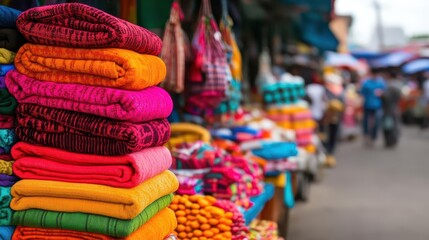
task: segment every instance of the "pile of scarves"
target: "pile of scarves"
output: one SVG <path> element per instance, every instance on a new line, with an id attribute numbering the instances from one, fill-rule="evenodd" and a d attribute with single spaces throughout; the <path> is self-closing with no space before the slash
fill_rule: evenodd
<path id="1" fill-rule="evenodd" d="M 313 142 L 313 137 L 315 133 L 316 124 L 312 116 L 310 109 L 302 106 L 293 106 L 286 106 L 271 108 L 267 111 L 267 117 L 272 120 L 276 122 L 279 126 L 286 129 L 290 129 L 295 131 L 296 139 L 298 146 L 303 148 L 310 152 L 315 152 L 315 146 Z"/>
<path id="2" fill-rule="evenodd" d="M 262 88 L 263 96 L 263 101 L 265 105 L 282 105 L 286 104 L 287 105 L 296 103 L 305 96 L 305 88 L 304 81 L 298 78 L 291 76 L 287 75 L 287 77 L 282 77 L 281 81 L 273 83 L 265 83 Z"/>
<path id="3" fill-rule="evenodd" d="M 16 228 L 12 239 L 163 239 L 174 231 L 177 224 L 174 212 L 167 208 L 172 200 L 172 193 L 178 189 L 178 181 L 175 175 L 168 170 L 172 162 L 170 152 L 163 145 L 170 139 L 170 125 L 166 119 L 172 110 L 172 101 L 168 93 L 156 86 L 165 78 L 166 70 L 164 62 L 159 58 L 162 42 L 156 35 L 145 29 L 114 17 L 98 9 L 77 3 L 67 3 L 33 8 L 22 13 L 16 21 L 18 29 L 29 42 L 21 47 L 15 57 L 16 70 L 9 71 L 6 77 L 6 85 L 19 104 L 16 110 L 16 133 L 20 141 L 10 150 L 14 160 L 13 171 L 24 180 L 19 181 L 10 189 L 12 197 L 10 207 L 15 211 L 12 221 Z"/>
<path id="4" fill-rule="evenodd" d="M 11 194 L 11 186 L 15 184 L 19 179 L 12 171 L 14 162 L 11 156 L 11 149 L 18 139 L 15 133 L 15 112 L 17 105 L 17 101 L 11 94 L 5 83 L 5 75 L 10 71 L 14 69 L 14 60 L 16 55 L 16 51 L 23 45 L 25 41 L 24 37 L 20 34 L 16 27 L 16 20 L 21 12 L 17 10 L 4 6 L 0 6 L 0 239 L 11 239 L 14 229 L 12 222 L 13 212 L 10 207 L 10 203 L 12 198 Z"/>

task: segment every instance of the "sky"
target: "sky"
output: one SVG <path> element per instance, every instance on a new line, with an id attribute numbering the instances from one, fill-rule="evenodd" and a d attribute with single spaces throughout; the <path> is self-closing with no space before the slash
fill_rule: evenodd
<path id="1" fill-rule="evenodd" d="M 401 26 L 408 37 L 416 34 L 429 34 L 429 0 L 378 0 L 381 7 L 382 22 L 384 26 Z M 353 23 L 351 33 L 352 41 L 361 45 L 368 45 L 372 38 L 376 25 L 376 19 L 374 7 L 374 0 L 336 0 L 336 13 L 340 15 L 353 15 Z"/>

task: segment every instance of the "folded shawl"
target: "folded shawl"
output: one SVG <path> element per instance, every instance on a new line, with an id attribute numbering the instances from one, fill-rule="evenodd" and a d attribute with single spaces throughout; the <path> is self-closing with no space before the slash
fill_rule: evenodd
<path id="1" fill-rule="evenodd" d="M 11 155 L 9 154 L 0 154 L 0 159 L 3 160 L 8 161 L 12 161 L 13 160 Z"/>
<path id="2" fill-rule="evenodd" d="M 12 155 L 15 160 L 13 166 L 15 175 L 23 179 L 33 179 L 83 183 L 91 183 L 123 188 L 135 187 L 144 181 L 161 173 L 169 168 L 172 161 L 170 151 L 165 147 L 161 146 L 142 150 L 138 152 L 120 156 L 106 156 L 83 154 L 65 151 L 49 147 L 32 145 L 23 142 L 19 142 L 12 148 Z M 2 171 L 2 162 L 0 159 L 0 174 Z"/>
<path id="3" fill-rule="evenodd" d="M 17 105 L 16 99 L 11 95 L 7 89 L 0 89 L 0 114 L 10 115 L 14 115 L 15 113 L 15 109 Z"/>
<path id="4" fill-rule="evenodd" d="M 15 9 L 2 5 L 0 5 L 0 28 L 15 28 L 16 26 L 16 21 L 21 12 Z"/>
<path id="5" fill-rule="evenodd" d="M 0 174 L 0 186 L 5 187 L 9 187 L 15 184 L 19 179 L 19 178 L 14 175 L 12 175 Z"/>
<path id="6" fill-rule="evenodd" d="M 174 212 L 170 209 L 166 208 L 159 212 L 130 236 L 123 238 L 114 238 L 104 235 L 80 231 L 53 229 L 26 227 L 18 226 L 13 236 L 12 240 L 27 239 L 39 239 L 62 240 L 66 239 L 69 240 L 111 240 L 115 239 L 132 240 L 162 240 L 176 228 L 177 222 Z"/>
<path id="7" fill-rule="evenodd" d="M 72 152 L 102 155 L 122 155 L 140 151 L 146 148 L 157 146 L 161 146 L 168 141 L 170 134 L 169 122 L 165 119 L 160 119 L 142 123 L 133 123 L 111 120 L 106 118 L 102 118 L 92 115 L 64 110 L 49 108 L 31 104 L 20 104 L 17 109 L 17 119 L 18 125 L 15 130 L 18 138 L 25 142 L 33 144 L 50 146 Z"/>
<path id="8" fill-rule="evenodd" d="M 6 89 L 5 80 L 4 76 L 0 76 L 0 89 L 5 89 L 5 87 Z"/>
<path id="9" fill-rule="evenodd" d="M 10 191 L 11 191 L 10 187 L 0 187 L 0 226 L 12 225 L 11 224 L 13 212 L 12 211 L 9 207 L 10 201 L 11 203 L 11 198 Z"/>
<path id="10" fill-rule="evenodd" d="M 0 174 L 13 175 L 13 172 L 12 167 L 14 163 L 14 161 L 8 161 L 0 159 Z"/>
<path id="11" fill-rule="evenodd" d="M 172 100 L 168 93 L 164 90 L 158 87 L 152 87 L 139 91 L 131 91 L 100 87 L 87 86 L 76 84 L 64 84 L 39 81 L 28 77 L 15 71 L 10 71 L 6 77 L 6 84 L 11 94 L 15 96 L 20 103 L 31 103 L 49 107 L 82 112 L 119 120 L 133 122 L 143 122 L 155 119 L 168 117 L 172 110 Z"/>
<path id="12" fill-rule="evenodd" d="M 10 64 L 14 62 L 14 59 L 16 54 L 13 52 L 9 50 L 4 48 L 0 48 L 0 64 Z"/>
<path id="13" fill-rule="evenodd" d="M 124 220 L 91 214 L 79 213 L 71 213 L 48 211 L 33 209 L 15 212 L 13 216 L 13 224 L 22 226 L 51 228 L 80 231 L 103 234 L 115 237 L 125 237 L 136 231 L 140 226 L 144 224 L 156 214 L 163 209 L 167 207 L 172 202 L 173 195 L 169 194 L 157 200 L 144 209 L 137 217 L 130 220 Z"/>
<path id="14" fill-rule="evenodd" d="M 72 3 L 47 6 L 36 7 L 22 13 L 18 18 L 16 24 L 22 34 L 31 42 L 47 45 L 71 47 L 76 48 L 105 48 L 107 47 L 128 49 L 136 52 L 155 55 L 159 55 L 162 47 L 162 41 L 158 36 L 148 30 L 133 24 L 110 15 L 98 9 L 82 4 Z"/>
<path id="15" fill-rule="evenodd" d="M 17 138 L 13 129 L 0 129 L 0 154 L 9 154 L 12 146 L 13 145 L 17 142 Z"/>
<path id="16" fill-rule="evenodd" d="M 17 53 L 15 59 L 15 65 L 17 70 L 23 74 L 41 80 L 54 82 L 73 83 L 88 85 L 109 87 L 132 90 L 139 90 L 159 84 L 166 77 L 166 67 L 163 61 L 156 56 L 139 54 L 130 50 L 109 48 L 105 49 L 78 49 L 30 44 L 25 44 Z"/>
<path id="17" fill-rule="evenodd" d="M 52 211 L 71 212 L 78 212 L 101 215 L 121 219 L 132 219 L 139 215 L 143 210 L 153 202 L 161 197 L 174 192 L 178 189 L 178 181 L 174 174 L 168 171 L 166 171 L 133 188 L 116 188 L 102 185 L 73 183 L 39 180 L 22 180 L 16 183 L 12 188 L 11 192 L 13 197 L 10 205 L 12 209 L 18 211 L 32 209 L 40 209 Z"/>
<path id="18" fill-rule="evenodd" d="M 0 114 L 0 129 L 13 128 L 14 128 L 15 124 L 15 117 L 11 115 L 8 115 Z"/>
<path id="19" fill-rule="evenodd" d="M 7 72 L 15 69 L 15 68 L 14 64 L 0 64 L 0 76 L 5 76 Z"/>
<path id="20" fill-rule="evenodd" d="M 4 48 L 14 52 L 18 51 L 18 50 L 25 42 L 25 38 L 20 34 L 18 30 L 10 28 L 0 28 L 0 48 Z"/>
<path id="21" fill-rule="evenodd" d="M 8 240 L 12 239 L 12 236 L 14 232 L 15 228 L 14 226 L 0 226 L 0 240 Z M 0 7 L 2 7 L 1 5 Z"/>

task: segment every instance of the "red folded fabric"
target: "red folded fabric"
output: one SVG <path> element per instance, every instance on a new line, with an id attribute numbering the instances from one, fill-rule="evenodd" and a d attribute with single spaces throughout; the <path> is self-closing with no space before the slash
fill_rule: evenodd
<path id="1" fill-rule="evenodd" d="M 49 108 L 31 104 L 20 104 L 17 109 L 17 119 L 18 125 L 15 130 L 16 134 L 22 141 L 33 144 L 50 146 L 72 152 L 114 156 L 127 154 L 140 151 L 146 148 L 164 145 L 168 140 L 170 136 L 170 127 L 169 122 L 165 119 L 160 119 L 142 123 L 133 123 L 118 121 L 87 114 L 58 109 Z"/>
<path id="2" fill-rule="evenodd" d="M 107 13 L 93 7 L 87 5 L 76 3 L 66 3 L 53 5 L 37 7 L 31 9 L 20 14 L 16 22 L 19 31 L 31 42 L 46 45 L 59 46 L 76 48 L 105 48 L 107 47 L 128 49 L 136 52 L 154 55 L 159 55 L 162 47 L 162 41 L 157 35 L 141 27 L 115 17 Z"/>
<path id="3" fill-rule="evenodd" d="M 0 160 L 11 161 L 13 160 L 11 155 L 9 154 L 0 154 Z"/>
<path id="4" fill-rule="evenodd" d="M 15 119 L 14 116 L 8 115 L 6 115 L 0 114 L 0 129 L 14 128 L 14 123 Z"/>
<path id="5" fill-rule="evenodd" d="M 138 152 L 120 156 L 106 156 L 83 154 L 75 153 L 49 147 L 32 145 L 24 142 L 18 142 L 12 149 L 12 155 L 15 160 L 13 167 L 14 174 L 23 179 L 31 179 L 61 181 L 67 182 L 86 183 L 105 185 L 122 188 L 129 188 L 134 187 L 146 180 L 157 175 L 166 170 L 170 167 L 172 160 L 170 152 L 167 148 L 162 146 L 145 149 Z"/>

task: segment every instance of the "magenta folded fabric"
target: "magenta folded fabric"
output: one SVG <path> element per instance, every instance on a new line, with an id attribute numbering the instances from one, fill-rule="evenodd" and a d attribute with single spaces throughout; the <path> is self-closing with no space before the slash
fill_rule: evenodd
<path id="1" fill-rule="evenodd" d="M 171 154 L 167 148 L 162 146 L 145 149 L 141 151 L 129 154 L 118 156 L 106 156 L 76 153 L 50 147 L 34 145 L 22 142 L 15 144 L 12 150 L 12 155 L 15 160 L 13 167 L 14 174 L 23 179 L 29 179 L 48 180 L 69 182 L 98 184 L 122 188 L 128 188 L 135 187 L 146 180 L 155 176 L 163 172 L 169 168 L 172 162 Z"/>
<path id="2" fill-rule="evenodd" d="M 170 95 L 164 90 L 158 87 L 151 87 L 137 91 L 125 90 L 102 87 L 81 85 L 77 84 L 69 84 L 41 81 L 28 77 L 13 69 L 6 76 L 6 85 L 12 95 L 16 98 L 19 103 L 30 103 L 53 108 L 62 109 L 91 114 L 118 120 L 127 121 L 134 123 L 138 123 L 168 117 L 172 111 L 173 105 Z"/>

